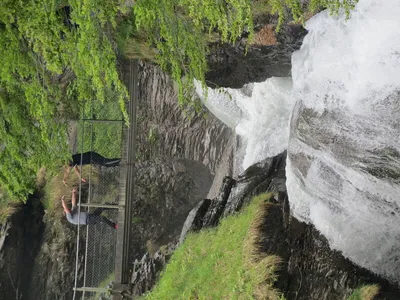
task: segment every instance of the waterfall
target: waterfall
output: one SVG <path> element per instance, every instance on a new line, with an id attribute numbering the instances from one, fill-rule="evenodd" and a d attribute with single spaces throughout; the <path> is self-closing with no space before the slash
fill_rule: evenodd
<path id="1" fill-rule="evenodd" d="M 348 21 L 343 14 L 335 17 L 324 11 L 311 18 L 306 25 L 308 33 L 300 50 L 292 55 L 292 78 L 270 78 L 266 82 L 250 84 L 239 90 L 224 89 L 222 93 L 209 89 L 207 100 L 203 100 L 210 111 L 231 127 L 247 142 L 243 164 L 244 168 L 266 157 L 273 156 L 288 148 L 287 169 L 287 186 L 292 214 L 302 221 L 313 224 L 328 240 L 332 248 L 337 250 L 357 264 L 400 284 L 400 85 L 400 0 L 360 0 Z M 201 87 L 197 85 L 198 92 L 201 96 Z"/>
<path id="2" fill-rule="evenodd" d="M 270 78 L 264 82 L 249 84 L 240 89 L 233 89 L 225 88 L 214 90 L 209 88 L 206 98 L 199 82 L 195 82 L 197 92 L 204 104 L 211 112 L 228 126 L 236 130 L 236 133 L 241 137 L 244 144 L 244 155 L 241 168 L 245 169 L 255 163 L 265 158 L 274 156 L 284 151 L 287 147 L 289 135 L 289 119 L 294 103 L 291 95 L 292 85 L 291 78 Z"/>
<path id="3" fill-rule="evenodd" d="M 306 26 L 309 31 L 303 42 L 302 48 L 292 55 L 293 94 L 296 99 L 296 105 L 292 115 L 287 167 L 287 185 L 292 213 L 299 219 L 313 224 L 329 241 L 332 248 L 339 250 L 347 257 L 358 264 L 399 283 L 400 273 L 400 184 L 400 34 L 399 29 L 400 2 L 396 0 L 388 1 L 361 0 L 347 22 L 344 17 L 330 17 L 327 12 L 323 12 L 308 21 Z"/>

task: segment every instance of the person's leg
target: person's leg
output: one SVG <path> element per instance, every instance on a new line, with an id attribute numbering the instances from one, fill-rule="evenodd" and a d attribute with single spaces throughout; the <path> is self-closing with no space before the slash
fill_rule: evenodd
<path id="1" fill-rule="evenodd" d="M 118 166 L 120 163 L 121 159 L 120 158 L 116 158 L 108 159 L 110 158 L 105 158 L 105 166 L 107 167 L 111 167 Z"/>
<path id="2" fill-rule="evenodd" d="M 67 179 L 69 175 L 71 167 L 69 164 L 67 165 L 65 165 L 64 168 L 63 180 L 62 181 L 65 186 L 67 186 Z"/>
<path id="3" fill-rule="evenodd" d="M 106 160 L 106 158 L 96 152 L 92 151 L 90 152 L 91 160 L 91 164 L 97 164 L 95 165 L 105 166 Z"/>
<path id="4" fill-rule="evenodd" d="M 93 215 L 97 215 L 97 216 L 101 215 L 101 213 L 106 209 L 104 208 L 98 208 L 94 210 L 91 214 Z"/>
<path id="5" fill-rule="evenodd" d="M 92 152 L 92 159 L 95 163 L 106 167 L 110 167 L 117 166 L 120 162 L 120 158 L 107 158 L 95 152 Z"/>
<path id="6" fill-rule="evenodd" d="M 103 222 L 109 226 L 115 229 L 116 229 L 116 223 L 113 222 L 104 216 L 101 216 Z"/>
<path id="7" fill-rule="evenodd" d="M 86 221 L 87 225 L 95 225 L 101 222 L 102 221 L 102 217 L 100 215 L 89 213 L 87 216 L 87 217 Z"/>
<path id="8" fill-rule="evenodd" d="M 90 164 L 94 164 L 102 166 L 109 167 L 117 166 L 120 162 L 120 158 L 106 158 L 99 154 L 99 153 L 93 151 L 89 151 L 81 154 L 76 154 L 72 156 L 72 164 L 74 165 L 78 165 L 83 164 L 81 165 Z"/>

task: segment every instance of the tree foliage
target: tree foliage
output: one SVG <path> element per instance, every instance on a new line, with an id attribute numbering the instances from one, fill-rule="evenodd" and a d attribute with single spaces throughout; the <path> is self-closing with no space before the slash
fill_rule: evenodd
<path id="1" fill-rule="evenodd" d="M 269 0 L 268 3 L 270 7 L 271 12 L 278 15 L 277 32 L 279 30 L 288 14 L 289 13 L 294 20 L 297 21 L 304 22 L 306 17 L 309 13 L 313 13 L 326 8 L 329 9 L 332 14 L 337 14 L 342 8 L 348 17 L 350 16 L 350 12 L 354 8 L 358 1 L 359 0 L 310 0 L 305 2 L 300 0 Z"/>
<path id="2" fill-rule="evenodd" d="M 251 0 L 136 0 L 131 13 L 127 14 L 121 0 L 2 0 L 0 12 L 0 143 L 0 188 L 7 189 L 9 196 L 23 198 L 34 189 L 35 172 L 42 166 L 52 167 L 58 165 L 68 158 L 66 128 L 66 115 L 77 115 L 82 102 L 95 100 L 101 103 L 109 99 L 118 102 L 123 112 L 127 91 L 119 77 L 116 54 L 121 44 L 118 40 L 123 34 L 125 43 L 139 49 L 134 51 L 146 58 L 154 57 L 164 70 L 170 73 L 177 83 L 179 100 L 183 107 L 189 103 L 195 77 L 205 85 L 206 61 L 208 36 L 218 35 L 221 42 L 233 42 L 245 31 L 251 40 L 253 32 Z M 348 14 L 358 0 L 310 0 L 307 5 L 299 0 L 265 0 L 271 12 L 279 15 L 278 30 L 287 14 L 291 13 L 294 19 L 303 21 L 306 12 L 328 7 L 334 13 L 343 7 Z M 132 44 L 132 32 L 120 29 L 128 24 L 133 30 L 136 41 Z"/>
<path id="3" fill-rule="evenodd" d="M 123 109 L 127 92 L 119 77 L 116 65 L 116 57 L 112 34 L 116 26 L 116 17 L 120 7 L 118 1 L 102 0 L 34 0 L 30 1 L 4 0 L 0 11 L 0 56 L 2 60 L 0 67 L 0 185 L 8 190 L 11 196 L 23 198 L 33 190 L 36 171 L 42 166 L 52 167 L 67 159 L 67 147 L 65 113 L 67 109 L 75 113 L 79 111 L 79 105 L 85 101 L 95 99 L 102 102 L 111 94 L 115 96 Z"/>
<path id="4" fill-rule="evenodd" d="M 253 29 L 250 0 L 229 0 L 225 1 L 205 0 L 201 1 L 187 0 L 138 0 L 135 4 L 134 10 L 136 29 L 145 31 L 149 41 L 157 50 L 157 61 L 163 69 L 170 73 L 178 85 L 178 98 L 181 105 L 186 105 L 189 101 L 188 93 L 193 87 L 194 77 L 204 83 L 207 66 L 206 58 L 207 46 L 205 34 L 215 32 L 219 32 L 222 42 L 234 42 L 246 30 L 251 36 Z"/>

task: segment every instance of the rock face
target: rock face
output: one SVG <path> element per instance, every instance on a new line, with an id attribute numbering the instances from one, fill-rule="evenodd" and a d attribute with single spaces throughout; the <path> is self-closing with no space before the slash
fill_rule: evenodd
<path id="1" fill-rule="evenodd" d="M 26 204 L 1 227 L 1 239 L 4 243 L 0 250 L 0 300 L 18 299 L 23 300 L 68 300 L 72 299 L 74 279 L 76 244 L 77 231 L 75 226 L 69 224 L 60 211 L 52 213 L 45 213 L 40 201 L 41 194 L 30 196 Z M 84 247 L 81 247 L 80 260 L 78 267 L 78 284 L 83 279 L 83 267 Z M 82 233 L 81 242 L 86 242 Z"/>
<path id="2" fill-rule="evenodd" d="M 238 211 L 242 206 L 250 201 L 253 196 L 263 192 L 275 192 L 275 202 L 269 210 L 263 226 L 265 229 L 260 244 L 266 253 L 279 255 L 284 260 L 278 273 L 279 277 L 276 285 L 285 295 L 286 299 L 336 299 L 347 299 L 354 289 L 366 283 L 378 283 L 381 287 L 380 299 L 400 299 L 400 291 L 388 282 L 376 276 L 370 272 L 355 265 L 336 251 L 330 250 L 328 242 L 313 226 L 301 222 L 290 216 L 290 212 L 285 184 L 285 172 L 286 152 L 273 158 L 265 160 L 251 167 L 235 182 L 230 178 L 226 178 L 221 190 L 220 196 L 213 200 L 205 200 L 190 212 L 179 240 L 183 241 L 184 237 L 188 231 L 197 231 L 204 228 L 216 225 L 220 218 Z"/>
<path id="3" fill-rule="evenodd" d="M 25 282 L 30 280 L 30 276 L 33 268 L 33 261 L 38 251 L 41 242 L 44 225 L 41 219 L 44 211 L 38 207 L 32 208 L 32 204 L 36 201 L 32 198 L 28 200 L 27 205 L 21 205 L 16 213 L 10 218 L 6 222 L 1 228 L 0 263 L 0 300 L 19 299 L 26 299 L 26 295 L 27 291 Z"/>
<path id="4" fill-rule="evenodd" d="M 261 82 L 271 77 L 286 77 L 290 75 L 291 69 L 291 54 L 300 48 L 306 31 L 302 26 L 296 25 L 287 25 L 282 28 L 278 34 L 275 33 L 275 27 L 259 24 L 256 28 L 256 41 L 259 44 L 249 45 L 246 51 L 246 37 L 240 38 L 234 46 L 228 45 L 215 45 L 208 58 L 210 69 L 206 76 L 207 84 L 213 87 L 222 87 L 241 88 L 244 84 L 252 82 Z M 263 22 L 268 21 L 272 20 L 264 20 Z"/>
<path id="5" fill-rule="evenodd" d="M 76 232 L 72 226 L 67 226 L 65 220 L 53 216 L 45 215 L 37 195 L 30 197 L 25 205 L 3 225 L 1 235 L 4 243 L 0 251 L 0 300 L 20 299 L 24 300 L 71 299 L 74 279 L 75 258 Z"/>
<path id="6" fill-rule="evenodd" d="M 25 300 L 49 300 L 53 299 L 66 300 L 72 299 L 75 274 L 75 260 L 77 232 L 77 227 L 67 222 L 66 218 L 62 215 L 60 211 L 53 214 L 47 214 L 43 217 L 44 225 L 44 230 L 40 245 L 40 249 L 33 261 L 32 272 L 30 279 L 25 282 L 27 292 L 22 299 Z M 78 265 L 78 285 L 82 282 L 83 278 L 84 260 L 84 247 L 85 239 L 84 235 L 85 231 L 81 229 L 81 244 L 79 256 L 80 258 Z"/>
<path id="7" fill-rule="evenodd" d="M 180 241 L 182 243 L 188 231 L 197 231 L 201 229 L 218 225 L 220 219 L 225 216 L 232 214 L 240 210 L 245 204 L 249 203 L 254 196 L 267 191 L 285 191 L 284 177 L 285 171 L 285 162 L 286 152 L 273 158 L 267 159 L 250 167 L 236 180 L 229 177 L 225 178 L 218 197 L 212 200 L 207 199 L 198 204 L 190 213 L 186 220 L 180 236 Z"/>
<path id="8" fill-rule="evenodd" d="M 155 285 L 158 278 L 159 273 L 164 269 L 166 264 L 171 256 L 176 247 L 174 244 L 169 244 L 162 250 L 157 251 L 153 256 L 147 253 L 143 256 L 141 260 L 135 260 L 133 267 L 133 272 L 131 282 L 133 288 L 131 292 L 132 296 L 139 296 L 148 291 Z"/>
<path id="9" fill-rule="evenodd" d="M 169 162 L 148 162 L 138 163 L 136 167 L 135 188 L 135 196 L 133 202 L 133 228 L 132 236 L 135 242 L 132 245 L 132 252 L 135 258 L 140 258 L 146 251 L 157 250 L 158 246 L 165 245 L 172 241 L 177 240 L 183 224 L 190 210 L 198 203 L 205 198 L 212 183 L 212 176 L 208 168 L 202 163 L 186 159 L 176 159 Z"/>
<path id="10" fill-rule="evenodd" d="M 191 110 L 185 111 L 179 106 L 176 93 L 173 82 L 168 75 L 164 74 L 159 67 L 141 61 L 139 72 L 139 82 L 140 90 L 139 94 L 137 118 L 138 128 L 137 143 L 138 147 L 137 152 L 137 157 L 138 161 L 143 161 L 155 159 L 185 158 L 199 161 L 209 167 L 212 173 L 214 173 L 232 135 L 232 130 L 227 127 L 220 121 L 210 114 L 204 115 L 196 114 Z"/>
<path id="11" fill-rule="evenodd" d="M 188 231 L 197 231 L 203 228 L 217 225 L 222 214 L 224 210 L 229 196 L 232 188 L 236 181 L 230 177 L 226 177 L 223 182 L 221 189 L 220 194 L 217 198 L 213 200 L 207 199 L 202 200 L 195 208 L 191 210 L 183 226 L 180 237 L 179 242 L 182 243 Z"/>

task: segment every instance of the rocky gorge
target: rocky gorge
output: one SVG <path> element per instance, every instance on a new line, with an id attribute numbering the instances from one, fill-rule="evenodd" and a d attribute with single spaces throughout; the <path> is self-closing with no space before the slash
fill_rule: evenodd
<path id="1" fill-rule="evenodd" d="M 138 139 L 136 178 L 137 189 L 134 207 L 133 251 L 131 289 L 120 293 L 121 298 L 131 299 L 149 290 L 155 283 L 159 274 L 176 246 L 184 240 L 186 232 L 217 225 L 223 216 L 236 212 L 256 194 L 267 191 L 275 192 L 275 200 L 265 220 L 265 234 L 260 242 L 266 252 L 279 255 L 283 260 L 276 285 L 288 299 L 346 299 L 356 287 L 367 283 L 378 283 L 381 287 L 380 299 L 400 299 L 400 293 L 396 286 L 364 269 L 353 264 L 339 252 L 330 249 L 328 241 L 312 225 L 300 222 L 290 214 L 286 185 L 286 152 L 265 160 L 250 167 L 242 174 L 238 174 L 235 162 L 235 150 L 240 143 L 234 132 L 210 113 L 198 114 L 190 109 L 182 110 L 177 103 L 177 95 L 173 81 L 158 67 L 146 62 L 141 62 L 139 74 Z M 2 228 L 0 247 L 0 299 L 33 299 L 38 300 L 71 299 L 76 240 L 76 230 L 58 215 L 46 215 L 36 199 L 32 199 L 21 212 L 9 220 Z M 257 19 L 256 25 L 260 43 L 251 46 L 245 56 L 245 35 L 234 46 L 214 45 L 209 56 L 210 68 L 207 78 L 209 86 L 238 88 L 249 82 L 262 81 L 272 76 L 288 76 L 291 69 L 291 53 L 300 48 L 306 30 L 301 25 L 286 25 L 279 34 L 275 35 L 272 24 L 277 21 L 270 17 Z M 82 265 L 78 273 L 82 276 Z"/>
<path id="2" fill-rule="evenodd" d="M 128 294 L 134 298 L 149 290 L 156 282 L 157 276 L 164 267 L 173 250 L 183 242 L 187 232 L 216 226 L 223 217 L 237 212 L 256 195 L 265 192 L 274 192 L 274 198 L 263 223 L 263 235 L 259 242 L 264 253 L 277 255 L 283 259 L 278 271 L 278 279 L 275 286 L 281 290 L 287 299 L 348 299 L 353 290 L 365 284 L 380 284 L 380 293 L 376 299 L 399 299 L 400 291 L 397 286 L 356 265 L 346 258 L 339 252 L 330 249 L 327 239 L 313 226 L 299 221 L 291 215 L 285 183 L 286 152 L 275 157 L 267 159 L 252 166 L 236 179 L 225 177 L 218 196 L 213 199 L 205 199 L 197 204 L 189 214 L 183 227 L 179 240 L 176 244 L 157 252 L 153 255 L 145 254 L 142 259 L 135 262 L 135 269 L 132 279 L 132 291 Z"/>

